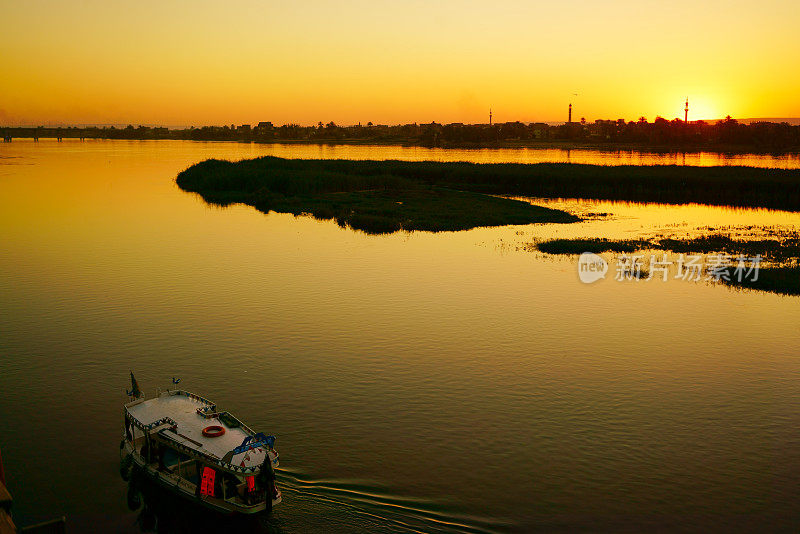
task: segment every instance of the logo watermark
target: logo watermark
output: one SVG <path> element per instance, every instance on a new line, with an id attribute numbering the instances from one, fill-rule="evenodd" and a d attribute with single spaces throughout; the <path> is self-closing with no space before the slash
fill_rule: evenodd
<path id="1" fill-rule="evenodd" d="M 679 254 L 674 258 L 665 253 L 658 255 L 636 255 L 622 254 L 617 258 L 614 270 L 614 281 L 632 280 L 637 281 L 646 281 L 657 279 L 664 281 L 671 279 L 696 282 L 703 280 L 719 282 L 744 281 L 754 282 L 758 280 L 761 256 L 747 257 L 742 255 L 714 254 L 701 255 L 693 254 Z M 578 272 L 581 282 L 589 284 L 605 278 L 610 268 L 607 260 L 597 254 L 586 252 L 580 255 L 578 263 Z"/>
<path id="2" fill-rule="evenodd" d="M 589 284 L 605 278 L 609 268 L 608 262 L 602 257 L 596 254 L 588 252 L 585 252 L 579 256 L 578 267 L 579 279 L 584 283 Z"/>

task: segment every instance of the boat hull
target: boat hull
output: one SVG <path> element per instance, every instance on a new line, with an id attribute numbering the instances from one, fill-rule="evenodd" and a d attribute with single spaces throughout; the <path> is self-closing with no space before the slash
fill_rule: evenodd
<path id="1" fill-rule="evenodd" d="M 149 479 L 171 493 L 182 497 L 186 500 L 217 512 L 230 515 L 234 514 L 251 515 L 265 512 L 282 501 L 282 497 L 279 491 L 276 499 L 272 499 L 271 506 L 265 501 L 251 505 L 239 504 L 212 497 L 196 494 L 197 486 L 176 474 L 158 470 L 155 466 L 147 464 L 146 460 L 135 448 L 131 442 L 126 439 L 122 443 L 121 454 L 122 458 L 130 457 L 135 468 Z"/>

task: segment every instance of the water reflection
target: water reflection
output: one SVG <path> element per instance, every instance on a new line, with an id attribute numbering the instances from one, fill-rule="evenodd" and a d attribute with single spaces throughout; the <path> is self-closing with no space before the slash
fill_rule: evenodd
<path id="1" fill-rule="evenodd" d="M 662 152 L 631 150 L 600 150 L 589 148 L 479 148 L 473 149 L 433 148 L 414 146 L 372 145 L 296 144 L 266 144 L 229 142 L 117 140 L 65 140 L 61 143 L 52 140 L 40 140 L 37 144 L 30 140 L 21 139 L 0 148 L 5 155 L 12 155 L 22 147 L 34 148 L 38 151 L 58 151 L 62 153 L 72 150 L 128 150 L 132 148 L 173 152 L 177 150 L 197 153 L 211 152 L 210 157 L 224 153 L 227 159 L 238 159 L 270 155 L 287 158 L 322 159 L 356 159 L 424 161 L 464 161 L 478 163 L 538 163 L 551 162 L 606 165 L 654 165 L 729 166 L 734 165 L 773 168 L 795 169 L 800 168 L 800 153 L 776 154 L 739 154 L 712 152 Z M 0 165 L 11 162 L 0 159 Z"/>
<path id="2" fill-rule="evenodd" d="M 238 206 L 217 210 L 174 186 L 174 176 L 189 165 L 210 157 L 238 159 L 280 149 L 286 157 L 318 157 L 319 148 L 220 143 L 74 141 L 29 143 L 13 141 L 0 150 L 22 164 L 0 168 L 0 392 L 0 417 L 5 428 L 46 428 L 49 436 L 69 436 L 70 447 L 54 446 L 53 440 L 0 438 L 18 523 L 33 524 L 41 513 L 106 520 L 105 530 L 89 524 L 85 531 L 119 531 L 134 519 L 126 506 L 126 486 L 118 479 L 116 451 L 126 375 L 132 366 L 142 383 L 169 385 L 169 376 L 180 374 L 186 387 L 217 400 L 242 418 L 280 437 L 283 464 L 308 484 L 281 480 L 288 492 L 267 523 L 284 532 L 409 532 L 383 519 L 389 506 L 405 524 L 416 510 L 497 531 L 758 530 L 792 530 L 797 524 L 799 453 L 799 299 L 688 283 L 580 283 L 573 260 L 541 261 L 533 254 L 510 247 L 498 253 L 497 243 L 589 234 L 628 236 L 651 229 L 792 223 L 794 214 L 720 208 L 587 204 L 586 210 L 614 215 L 572 225 L 494 228 L 436 234 L 424 232 L 376 237 L 341 229 L 336 224 Z M 356 157 L 436 155 L 428 149 L 328 147 L 325 154 Z M 352 504 L 379 493 L 376 506 Z M 497 158 L 499 151 L 462 152 Z M 434 531 L 427 520 L 416 531 Z"/>
<path id="3" fill-rule="evenodd" d="M 581 217 L 582 222 L 565 225 L 544 225 L 519 228 L 520 235 L 531 235 L 540 240 L 558 238 L 590 238 L 601 237 L 613 239 L 694 238 L 716 233 L 730 234 L 737 239 L 772 239 L 800 233 L 800 213 L 756 208 L 744 208 L 690 204 L 683 205 L 580 199 L 551 199 L 524 197 L 513 197 L 539 205 L 566 211 Z"/>
<path id="4" fill-rule="evenodd" d="M 133 468 L 126 492 L 126 503 L 129 510 L 137 513 L 136 524 L 138 532 L 153 532 L 175 534 L 186 534 L 232 532 L 247 532 L 255 534 L 270 532 L 282 532 L 276 525 L 270 523 L 269 514 L 241 515 L 225 516 L 207 509 L 199 504 L 177 496 L 158 485 L 143 474 L 138 468 Z"/>

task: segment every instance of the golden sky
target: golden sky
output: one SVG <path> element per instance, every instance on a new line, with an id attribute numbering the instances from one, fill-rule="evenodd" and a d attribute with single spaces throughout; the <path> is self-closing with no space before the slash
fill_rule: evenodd
<path id="1" fill-rule="evenodd" d="M 27 0 L 5 3 L 0 18 L 0 123 L 114 123 L 191 125 L 269 122 L 310 124 L 332 121 L 338 123 L 485 122 L 491 105 L 496 121 L 565 121 L 568 102 L 575 104 L 575 119 L 683 117 L 683 100 L 690 96 L 690 119 L 724 117 L 800 117 L 800 4 L 797 0 L 725 1 L 574 0 L 532 1 L 319 1 L 133 2 L 99 1 L 65 2 Z"/>

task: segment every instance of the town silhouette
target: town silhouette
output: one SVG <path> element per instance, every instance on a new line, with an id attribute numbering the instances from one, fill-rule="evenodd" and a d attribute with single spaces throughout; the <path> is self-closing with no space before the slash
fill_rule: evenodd
<path id="1" fill-rule="evenodd" d="M 784 122 L 757 121 L 745 123 L 730 117 L 716 121 L 689 121 L 657 117 L 652 122 L 641 116 L 637 121 L 616 120 L 572 121 L 570 108 L 569 121 L 560 124 L 516 121 L 499 123 L 473 124 L 456 123 L 442 124 L 436 122 L 384 125 L 371 123 L 343 126 L 331 122 L 308 126 L 293 124 L 276 125 L 267 121 L 255 124 L 192 127 L 177 129 L 139 125 L 119 128 L 114 126 L 66 127 L 8 127 L 0 129 L 6 142 L 17 138 L 157 139 L 257 142 L 400 144 L 433 147 L 465 148 L 535 146 L 560 147 L 574 145 L 602 148 L 645 148 L 657 150 L 707 150 L 741 152 L 792 152 L 800 150 L 800 126 Z"/>

